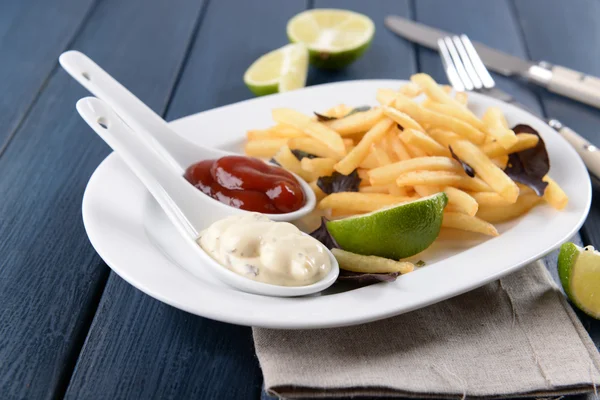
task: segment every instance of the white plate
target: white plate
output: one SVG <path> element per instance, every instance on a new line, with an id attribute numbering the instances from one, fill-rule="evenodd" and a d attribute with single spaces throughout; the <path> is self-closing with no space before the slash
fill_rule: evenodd
<path id="1" fill-rule="evenodd" d="M 571 237 L 581 226 L 588 212 L 591 200 L 590 180 L 582 161 L 568 143 L 540 120 L 525 111 L 479 94 L 470 94 L 470 107 L 479 115 L 488 106 L 499 106 L 505 113 L 510 124 L 525 123 L 537 129 L 545 141 L 551 160 L 551 176 L 563 187 L 570 199 L 567 209 L 559 213 L 546 205 L 537 207 L 520 220 L 497 226 L 502 233 L 499 237 L 485 240 L 473 235 L 459 241 L 459 232 L 448 235 L 418 257 L 426 261 L 428 266 L 400 277 L 394 283 L 385 283 L 348 291 L 327 292 L 317 296 L 300 298 L 274 298 L 244 293 L 224 285 L 198 265 L 190 262 L 193 258 L 152 198 L 116 155 L 112 154 L 103 161 L 89 181 L 83 200 L 83 219 L 88 236 L 95 249 L 113 270 L 132 285 L 155 298 L 180 309 L 208 318 L 237 324 L 276 328 L 310 328 L 352 325 L 389 317 L 417 309 L 473 289 L 514 271 L 549 252 Z M 293 92 L 246 101 L 197 114 L 172 122 L 172 127 L 184 136 L 201 144 L 239 151 L 247 129 L 266 127 L 272 125 L 270 111 L 274 107 L 290 107 L 308 113 L 343 102 L 350 105 L 376 104 L 376 89 L 383 87 L 398 88 L 404 81 L 395 80 L 366 80 L 321 85 Z"/>

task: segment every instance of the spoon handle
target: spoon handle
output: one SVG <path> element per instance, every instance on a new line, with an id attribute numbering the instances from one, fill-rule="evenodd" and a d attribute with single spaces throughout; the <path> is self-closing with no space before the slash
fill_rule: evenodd
<path id="1" fill-rule="evenodd" d="M 187 192 L 191 190 L 196 191 L 181 175 L 176 174 L 166 166 L 164 161 L 138 138 L 134 133 L 106 103 L 94 97 L 87 97 L 78 101 L 76 105 L 77 110 L 86 123 L 113 149 L 150 192 L 182 235 L 193 240 L 199 236 L 199 228 L 187 217 L 195 215 L 194 210 L 198 206 L 190 199 L 195 199 Z"/>
<path id="2" fill-rule="evenodd" d="M 174 171 L 181 175 L 186 167 L 177 161 L 182 159 L 181 150 L 185 151 L 185 145 L 181 146 L 183 139 L 173 132 L 164 119 L 153 111 L 143 102 L 83 53 L 76 51 L 67 51 L 59 56 L 59 62 L 68 73 L 84 87 L 97 97 L 105 102 L 145 141 L 159 154 Z"/>

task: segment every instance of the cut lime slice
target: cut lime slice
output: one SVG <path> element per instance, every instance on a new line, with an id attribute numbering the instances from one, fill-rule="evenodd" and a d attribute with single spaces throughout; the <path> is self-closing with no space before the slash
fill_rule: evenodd
<path id="1" fill-rule="evenodd" d="M 303 44 L 289 44 L 276 50 L 270 52 L 262 56 L 253 63 L 244 74 L 244 82 L 252 92 L 258 96 L 294 90 L 305 86 L 308 67 L 308 51 Z"/>
<path id="2" fill-rule="evenodd" d="M 570 300 L 580 309 L 587 314 L 596 319 L 600 319 L 600 252 L 596 251 L 591 245 L 583 248 L 569 242 L 562 245 L 560 251 L 558 261 L 558 268 L 560 280 L 565 291 Z"/>
<path id="3" fill-rule="evenodd" d="M 375 32 L 373 21 L 365 15 L 346 10 L 330 9 L 315 9 L 302 12 L 293 17 L 287 24 L 287 34 L 291 42 L 305 44 L 310 52 L 310 62 L 317 67 L 331 69 L 341 68 L 351 63 L 360 57 L 366 50 L 370 44 Z"/>
<path id="4" fill-rule="evenodd" d="M 399 259 L 411 256 L 425 250 L 439 236 L 443 215 L 443 211 L 447 203 L 447 197 L 445 193 L 438 193 L 411 202 L 403 203 L 379 210 L 370 213 L 327 222 L 327 229 L 342 249 L 362 255 L 372 255 L 394 259 Z"/>

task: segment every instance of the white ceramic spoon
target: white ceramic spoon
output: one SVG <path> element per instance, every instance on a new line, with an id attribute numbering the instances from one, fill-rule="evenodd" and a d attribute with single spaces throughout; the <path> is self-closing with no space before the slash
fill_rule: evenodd
<path id="1" fill-rule="evenodd" d="M 133 132 L 107 104 L 93 96 L 79 100 L 76 107 L 78 112 L 86 122 L 121 158 L 147 188 L 181 234 L 198 255 L 198 262 L 206 266 L 224 282 L 242 291 L 258 294 L 283 297 L 301 296 L 320 292 L 333 284 L 339 273 L 339 266 L 333 254 L 328 251 L 332 267 L 330 272 L 322 280 L 310 285 L 294 287 L 273 285 L 255 281 L 234 273 L 211 258 L 197 243 L 199 233 L 211 223 L 213 212 L 222 213 L 223 209 L 215 206 L 215 202 L 207 196 L 203 195 L 199 197 L 191 196 L 198 190 L 191 185 L 179 174 L 170 169 L 162 158 Z M 221 215 L 230 215 L 241 210 L 227 207 L 229 212 Z"/>
<path id="2" fill-rule="evenodd" d="M 193 163 L 208 159 L 217 159 L 232 153 L 197 145 L 185 139 L 176 133 L 169 127 L 168 123 L 88 57 L 79 51 L 67 51 L 59 57 L 60 64 L 71 76 L 98 98 L 106 102 L 127 125 L 161 157 L 173 172 L 182 175 L 187 167 Z M 266 214 L 270 219 L 276 221 L 291 221 L 299 219 L 312 211 L 316 204 L 316 198 L 312 190 L 307 183 L 299 177 L 294 175 L 303 188 L 306 201 L 303 207 L 293 212 L 282 214 Z M 207 196 L 196 189 L 189 192 L 190 197 L 197 199 L 207 206 L 212 202 L 210 223 L 229 215 L 240 212 L 247 212 L 235 209 Z"/>

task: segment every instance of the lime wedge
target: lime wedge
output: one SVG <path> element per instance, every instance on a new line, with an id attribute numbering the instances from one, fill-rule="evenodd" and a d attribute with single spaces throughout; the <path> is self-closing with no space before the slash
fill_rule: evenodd
<path id="1" fill-rule="evenodd" d="M 369 46 L 374 35 L 375 28 L 372 20 L 365 15 L 346 10 L 330 9 L 315 9 L 302 12 L 293 17 L 287 24 L 287 35 L 291 42 L 305 44 L 310 52 L 310 61 L 315 67 L 330 69 L 338 69 L 350 64 L 361 56 Z"/>
<path id="2" fill-rule="evenodd" d="M 570 300 L 580 309 L 587 314 L 596 319 L 600 319 L 600 252 L 596 251 L 591 245 L 583 248 L 569 242 L 562 245 L 560 251 L 558 261 L 558 269 L 560 280 L 565 291 Z"/>
<path id="3" fill-rule="evenodd" d="M 289 91 L 304 87 L 306 83 L 309 56 L 306 47 L 301 44 L 289 44 L 280 48 L 270 52 L 262 56 L 253 63 L 247 70 L 244 75 L 244 82 L 252 92 L 258 96 Z"/>
<path id="4" fill-rule="evenodd" d="M 425 250 L 439 235 L 443 217 L 443 211 L 447 203 L 447 197 L 445 193 L 439 193 L 410 202 L 403 203 L 379 210 L 370 213 L 327 222 L 327 229 L 342 249 L 355 253 L 365 255 L 372 255 L 394 259 L 399 259 L 411 256 Z"/>

